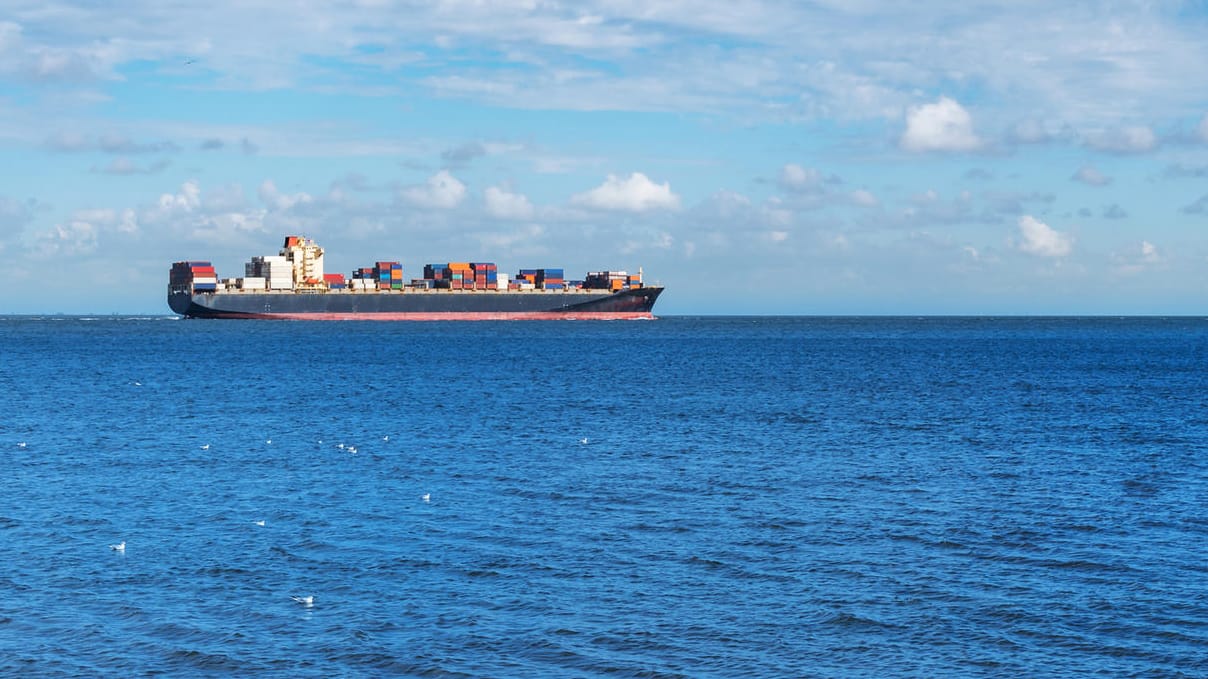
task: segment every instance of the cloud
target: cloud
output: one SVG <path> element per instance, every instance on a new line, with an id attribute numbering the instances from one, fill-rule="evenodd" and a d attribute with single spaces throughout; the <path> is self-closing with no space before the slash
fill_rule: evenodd
<path id="1" fill-rule="evenodd" d="M 1116 272 L 1126 275 L 1135 275 L 1143 272 L 1148 269 L 1162 265 L 1166 260 L 1157 246 L 1147 241 L 1142 241 L 1135 249 L 1125 253 L 1113 253 L 1112 259 Z"/>
<path id="2" fill-rule="evenodd" d="M 595 209 L 637 212 L 643 212 L 659 209 L 677 209 L 680 204 L 680 197 L 672 192 L 669 183 L 655 184 L 644 173 L 634 172 L 626 180 L 610 174 L 603 184 L 589 191 L 575 195 L 572 199 L 573 204 Z"/>
<path id="3" fill-rule="evenodd" d="M 245 137 L 240 141 L 241 150 L 244 155 L 253 155 L 257 154 L 259 150 L 259 146 Z"/>
<path id="4" fill-rule="evenodd" d="M 296 205 L 314 202 L 312 196 L 302 191 L 294 194 L 283 194 L 278 191 L 273 181 L 265 180 L 258 189 L 258 195 L 262 202 L 274 210 L 283 211 L 288 210 Z"/>
<path id="5" fill-rule="evenodd" d="M 514 220 L 521 220 L 530 219 L 534 213 L 534 209 L 531 203 L 525 195 L 517 193 L 512 193 L 498 187 L 487 187 L 484 193 L 484 202 L 487 213 L 491 216 L 499 219 Z"/>
<path id="6" fill-rule="evenodd" d="M 788 190 L 801 191 L 816 189 L 820 186 L 823 180 L 820 172 L 812 168 L 805 168 L 796 164 L 785 164 L 780 171 L 778 181 L 780 186 Z"/>
<path id="7" fill-rule="evenodd" d="M 424 185 L 406 187 L 401 190 L 400 195 L 407 202 L 418 207 L 433 209 L 451 209 L 457 207 L 465 198 L 467 191 L 466 186 L 445 170 L 441 170 L 429 178 Z"/>
<path id="8" fill-rule="evenodd" d="M 53 151 L 73 153 L 78 152 L 99 152 L 115 154 L 130 155 L 161 153 L 174 153 L 180 151 L 180 147 L 171 141 L 138 142 L 123 135 L 115 134 L 102 135 L 98 138 L 72 132 L 60 132 L 46 139 L 44 146 Z"/>
<path id="9" fill-rule="evenodd" d="M 158 203 L 159 208 L 166 210 L 176 210 L 189 212 L 200 206 L 200 185 L 194 180 L 190 180 L 182 184 L 179 194 L 161 194 Z"/>
<path id="10" fill-rule="evenodd" d="M 199 149 L 204 151 L 209 150 L 218 150 L 223 148 L 225 144 L 224 144 L 223 140 L 216 138 L 210 138 L 205 140 L 200 144 Z"/>
<path id="11" fill-rule="evenodd" d="M 963 177 L 966 179 L 981 181 L 987 181 L 994 178 L 994 173 L 988 169 L 982 168 L 972 168 L 964 173 Z"/>
<path id="12" fill-rule="evenodd" d="M 163 141 L 139 143 L 122 135 L 102 135 L 98 141 L 98 148 L 106 153 L 135 154 L 176 152 L 181 149 L 171 141 Z"/>
<path id="13" fill-rule="evenodd" d="M 1197 178 L 1208 177 L 1208 165 L 1200 166 L 1190 166 L 1179 163 L 1175 163 L 1168 166 L 1163 172 L 1162 177 L 1167 179 L 1182 178 Z"/>
<path id="14" fill-rule="evenodd" d="M 1112 182 L 1112 178 L 1105 176 L 1096 168 L 1090 165 L 1084 165 L 1070 177 L 1071 180 L 1080 182 L 1090 186 L 1100 187 L 1108 185 Z"/>
<path id="15" fill-rule="evenodd" d="M 1018 225 L 1022 239 L 1018 246 L 1021 251 L 1033 255 L 1052 258 L 1066 256 L 1072 251 L 1073 239 L 1069 236 L 1053 229 L 1046 224 L 1029 215 L 1019 217 Z"/>
<path id="16" fill-rule="evenodd" d="M 972 194 L 964 190 L 951 200 L 944 200 L 936 190 L 928 190 L 922 193 L 911 196 L 907 205 L 901 209 L 899 215 L 909 225 L 933 226 L 937 224 L 950 224 L 974 221 L 981 221 L 975 213 Z"/>
<path id="17" fill-rule="evenodd" d="M 1009 141 L 1015 144 L 1042 144 L 1053 140 L 1054 136 L 1050 133 L 1043 122 L 1033 119 L 1029 119 L 1018 122 L 1011 127 L 1007 136 Z"/>
<path id="18" fill-rule="evenodd" d="M 1155 263 L 1161 260 L 1161 256 L 1158 251 L 1157 247 L 1147 241 L 1142 241 L 1141 246 L 1141 255 L 1142 261 L 1149 263 Z"/>
<path id="19" fill-rule="evenodd" d="M 1117 204 L 1113 204 L 1104 208 L 1102 215 L 1103 218 L 1113 220 L 1124 219 L 1128 217 L 1128 213 L 1121 207 Z"/>
<path id="20" fill-rule="evenodd" d="M 1191 215 L 1200 215 L 1208 213 L 1208 194 L 1204 194 L 1193 202 L 1179 209 L 1181 213 Z"/>
<path id="21" fill-rule="evenodd" d="M 136 175 L 155 174 L 165 169 L 170 165 L 170 161 L 163 159 L 156 161 L 145 167 L 139 165 L 128 158 L 124 157 L 116 158 L 105 166 L 100 168 L 93 167 L 92 172 L 98 173 L 116 175 Z"/>
<path id="22" fill-rule="evenodd" d="M 42 258 L 82 256 L 96 251 L 98 242 L 97 229 L 92 223 L 82 220 L 74 219 L 62 224 L 57 224 L 49 230 L 39 234 L 34 245 L 34 256 Z"/>
<path id="23" fill-rule="evenodd" d="M 1030 205 L 1037 205 L 1042 209 L 1052 205 L 1056 200 L 1055 194 L 1036 191 L 1030 192 L 998 191 L 986 191 L 982 196 L 987 204 L 985 209 L 986 213 L 996 216 L 1017 216 L 1030 211 Z"/>
<path id="24" fill-rule="evenodd" d="M 7 243 L 16 241 L 26 226 L 33 222 L 37 205 L 36 201 L 20 201 L 0 195 L 0 253 L 4 252 Z"/>
<path id="25" fill-rule="evenodd" d="M 450 167 L 456 168 L 463 167 L 473 160 L 479 157 L 485 156 L 487 153 L 486 147 L 481 143 L 476 141 L 464 144 L 455 148 L 445 150 L 441 155 L 443 161 Z"/>
<path id="26" fill-rule="evenodd" d="M 862 207 L 876 207 L 879 203 L 876 196 L 869 191 L 864 189 L 858 189 L 851 192 L 850 196 L 853 203 Z"/>
<path id="27" fill-rule="evenodd" d="M 1107 152 L 1125 154 L 1143 153 L 1154 149 L 1158 144 L 1158 139 L 1154 132 L 1148 126 L 1127 126 L 1110 128 L 1091 135 L 1086 140 L 1086 145 L 1094 149 Z"/>
<path id="28" fill-rule="evenodd" d="M 982 142 L 973 131 L 971 115 L 958 102 L 947 97 L 941 97 L 936 103 L 912 107 L 907 114 L 906 128 L 900 139 L 899 144 L 904 150 L 915 152 L 941 151 L 952 152 L 976 150 L 982 146 Z"/>
<path id="29" fill-rule="evenodd" d="M 199 183 L 194 179 L 183 183 L 177 193 L 163 193 L 154 204 L 140 207 L 135 215 L 123 216 L 122 221 L 136 223 L 145 232 L 168 233 L 177 238 L 184 237 L 207 243 L 229 245 L 233 242 L 242 242 L 249 233 L 267 232 L 266 223 L 271 218 L 276 232 L 289 232 L 300 227 L 297 220 L 292 220 L 276 208 L 283 203 L 289 204 L 292 197 L 286 197 L 282 201 L 274 188 L 261 186 L 261 197 L 271 206 L 267 208 L 248 207 L 241 187 L 237 185 L 207 192 L 204 196 Z"/>

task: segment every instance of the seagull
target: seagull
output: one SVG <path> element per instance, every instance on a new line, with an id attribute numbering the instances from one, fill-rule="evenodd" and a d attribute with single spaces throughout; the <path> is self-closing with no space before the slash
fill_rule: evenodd
<path id="1" fill-rule="evenodd" d="M 347 449 L 350 453 L 355 454 L 357 453 L 357 449 L 353 446 L 348 446 Z"/>
<path id="2" fill-rule="evenodd" d="M 271 444 L 272 442 L 272 440 L 271 439 L 267 439 L 266 442 L 266 444 Z"/>
<path id="3" fill-rule="evenodd" d="M 259 520 L 252 522 L 256 525 L 261 527 L 265 526 L 266 522 L 262 519 L 263 520 Z"/>
<path id="4" fill-rule="evenodd" d="M 207 443 L 205 444 L 200 446 L 201 451 L 202 450 L 208 450 L 210 449 L 210 445 L 211 444 Z"/>
<path id="5" fill-rule="evenodd" d="M 22 441 L 16 445 L 20 448 L 26 448 L 27 446 L 27 442 Z"/>
<path id="6" fill-rule="evenodd" d="M 337 446 L 338 449 L 343 450 L 345 449 L 345 445 L 343 443 L 339 443 Z"/>
<path id="7" fill-rule="evenodd" d="M 426 493 L 421 496 L 422 501 L 426 503 L 431 501 L 430 500 L 430 493 Z"/>
<path id="8" fill-rule="evenodd" d="M 109 545 L 111 550 L 124 553 L 126 545 L 125 541 L 119 542 L 121 543 L 113 544 Z"/>
<path id="9" fill-rule="evenodd" d="M 291 596 L 292 600 L 304 606 L 309 607 L 313 606 L 314 600 L 314 595 L 309 595 L 304 597 L 296 596 Z"/>
<path id="10" fill-rule="evenodd" d="M 135 380 L 133 383 L 134 386 L 142 386 L 142 383 L 139 381 Z"/>
<path id="11" fill-rule="evenodd" d="M 588 444 L 589 440 L 587 437 L 580 439 L 580 443 L 585 445 Z"/>
<path id="12" fill-rule="evenodd" d="M 388 435 L 384 435 L 382 439 L 384 442 L 388 442 L 390 438 L 390 436 Z"/>

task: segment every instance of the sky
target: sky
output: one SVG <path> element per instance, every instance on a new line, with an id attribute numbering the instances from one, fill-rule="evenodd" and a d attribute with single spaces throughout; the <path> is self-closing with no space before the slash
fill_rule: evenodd
<path id="1" fill-rule="evenodd" d="M 240 276 L 249 257 L 277 253 L 286 235 L 308 235 L 326 249 L 326 270 L 347 272 L 379 260 L 400 260 L 409 279 L 430 262 L 494 261 L 502 271 L 561 266 L 571 278 L 589 270 L 642 270 L 646 281 L 666 286 L 657 314 L 929 315 L 1208 314 L 1208 2 L 930 2 L 733 0 L 573 2 L 526 0 L 399 2 L 131 1 L 120 3 L 0 0 L 0 314 L 166 314 L 167 273 L 173 260 L 212 260 L 221 276 Z"/>

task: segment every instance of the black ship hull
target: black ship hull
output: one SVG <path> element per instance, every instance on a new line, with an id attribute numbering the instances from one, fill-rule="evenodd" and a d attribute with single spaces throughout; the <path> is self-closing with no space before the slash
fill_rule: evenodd
<path id="1" fill-rule="evenodd" d="M 615 292 L 603 290 L 554 291 L 436 290 L 374 291 L 254 291 L 189 292 L 178 290 L 168 292 L 168 303 L 174 312 L 189 318 L 233 318 L 315 320 L 405 320 L 424 321 L 447 320 L 502 320 L 653 319 L 652 308 L 664 288 L 653 286 L 626 289 Z"/>

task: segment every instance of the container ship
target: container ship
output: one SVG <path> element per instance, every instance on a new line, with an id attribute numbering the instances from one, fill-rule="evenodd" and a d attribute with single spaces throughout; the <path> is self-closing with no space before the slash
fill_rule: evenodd
<path id="1" fill-rule="evenodd" d="M 253 257 L 245 264 L 243 277 L 221 279 L 210 261 L 178 261 L 171 265 L 167 302 L 174 312 L 188 318 L 327 320 L 540 320 L 589 319 L 653 319 L 652 307 L 664 288 L 643 284 L 641 269 L 636 275 L 621 271 L 589 271 L 582 280 L 567 280 L 561 268 L 520 269 L 515 276 L 500 272 L 494 262 L 448 262 L 424 265 L 422 278 L 405 279 L 400 261 L 381 261 L 352 271 L 350 276 L 324 272 L 324 251 L 313 240 L 299 236 L 287 236 L 278 255 Z"/>

